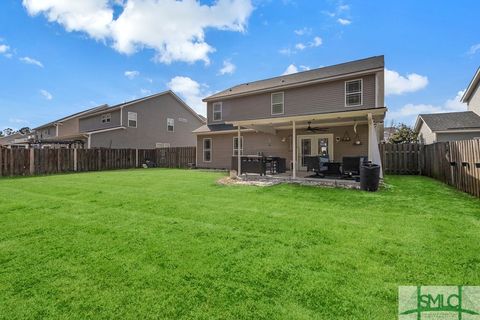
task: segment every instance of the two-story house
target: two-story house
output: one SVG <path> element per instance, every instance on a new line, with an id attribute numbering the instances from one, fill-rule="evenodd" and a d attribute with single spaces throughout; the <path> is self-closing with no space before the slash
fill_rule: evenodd
<path id="1" fill-rule="evenodd" d="M 381 165 L 378 143 L 383 135 L 383 122 L 386 111 L 384 104 L 384 56 L 378 56 L 365 59 L 238 85 L 215 94 L 204 99 L 207 104 L 207 124 L 194 131 L 197 137 L 197 167 L 231 169 L 237 155 L 259 155 L 285 158 L 294 178 L 298 170 L 306 170 L 305 157 L 315 155 L 327 155 L 331 161 L 341 161 L 344 156 L 366 156 L 373 162 Z"/>
<path id="2" fill-rule="evenodd" d="M 79 131 L 87 138 L 87 148 L 140 148 L 151 149 L 161 147 L 174 147 L 195 146 L 196 140 L 192 131 L 205 123 L 203 118 L 192 109 L 175 94 L 171 90 L 123 103 L 84 115 L 79 118 Z"/>
<path id="3" fill-rule="evenodd" d="M 80 117 L 108 108 L 107 104 L 88 109 L 62 118 L 37 127 L 33 129 L 34 135 L 34 141 L 29 141 L 35 143 L 36 143 L 42 146 L 57 147 L 81 147 L 86 141 L 85 135 L 80 132 L 79 123 Z"/>

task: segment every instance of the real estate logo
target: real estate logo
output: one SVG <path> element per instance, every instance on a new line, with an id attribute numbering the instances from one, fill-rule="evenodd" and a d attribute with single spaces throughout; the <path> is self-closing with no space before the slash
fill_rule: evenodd
<path id="1" fill-rule="evenodd" d="M 399 320 L 480 320 L 480 286 L 399 286 Z"/>

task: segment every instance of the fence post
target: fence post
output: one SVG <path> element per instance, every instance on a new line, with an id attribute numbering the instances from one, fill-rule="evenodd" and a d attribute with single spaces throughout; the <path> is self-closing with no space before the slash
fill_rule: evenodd
<path id="1" fill-rule="evenodd" d="M 78 157 L 77 152 L 77 148 L 74 148 L 74 155 L 73 159 L 74 157 L 73 161 L 74 161 L 73 166 L 75 173 L 78 169 L 78 165 L 77 161 Z"/>
<path id="2" fill-rule="evenodd" d="M 2 151 L 4 150 L 0 145 L 0 177 L 3 176 L 3 156 L 4 152 Z"/>
<path id="3" fill-rule="evenodd" d="M 35 173 L 35 153 L 34 155 L 35 150 L 34 148 L 30 148 L 29 150 L 30 156 L 30 160 L 29 167 L 30 165 L 29 171 L 30 169 L 30 175 L 34 175 Z"/>

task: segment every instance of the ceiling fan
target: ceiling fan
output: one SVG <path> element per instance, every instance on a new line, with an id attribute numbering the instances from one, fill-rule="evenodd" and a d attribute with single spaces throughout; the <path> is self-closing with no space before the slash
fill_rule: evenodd
<path id="1" fill-rule="evenodd" d="M 327 128 L 321 128 L 315 127 L 311 127 L 311 123 L 309 120 L 308 125 L 308 126 L 306 130 L 308 132 L 314 133 L 318 131 L 326 131 L 329 129 Z"/>

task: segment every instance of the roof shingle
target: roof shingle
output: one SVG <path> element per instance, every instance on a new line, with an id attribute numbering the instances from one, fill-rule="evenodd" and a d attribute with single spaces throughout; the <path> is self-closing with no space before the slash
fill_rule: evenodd
<path id="1" fill-rule="evenodd" d="M 475 113 L 471 111 L 467 111 L 463 112 L 452 112 L 448 113 L 428 114 L 421 114 L 419 115 L 427 125 L 432 131 L 443 131 L 465 129 L 480 129 L 480 116 Z"/>

